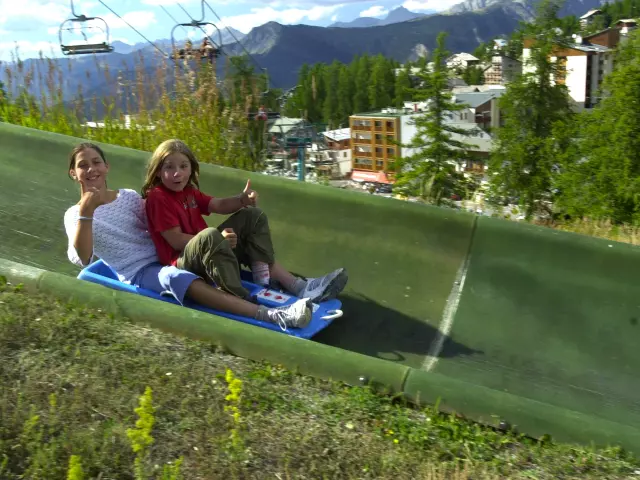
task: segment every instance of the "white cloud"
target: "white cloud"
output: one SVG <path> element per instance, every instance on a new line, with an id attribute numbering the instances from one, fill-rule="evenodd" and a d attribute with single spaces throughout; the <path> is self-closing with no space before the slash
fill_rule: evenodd
<path id="1" fill-rule="evenodd" d="M 43 41 L 15 40 L 15 41 L 0 42 L 0 59 L 7 61 L 12 59 L 12 53 L 23 60 L 27 58 L 37 58 L 41 50 L 43 55 L 48 57 L 61 55 L 60 48 L 57 42 Z"/>
<path id="2" fill-rule="evenodd" d="M 389 11 L 382 6 L 373 6 L 368 9 L 360 12 L 360 17 L 377 17 L 382 16 L 388 14 Z"/>
<path id="3" fill-rule="evenodd" d="M 168 6 L 175 5 L 181 2 L 182 6 L 196 3 L 196 0 L 141 0 L 141 3 L 147 5 L 158 6 L 162 5 L 163 6 Z M 219 1 L 216 1 L 216 5 L 220 3 Z M 199 7 L 201 2 L 197 2 Z M 200 18 L 200 15 L 197 15 L 197 18 Z"/>
<path id="4" fill-rule="evenodd" d="M 441 11 L 446 10 L 455 5 L 462 2 L 459 0 L 427 0 L 423 1 L 419 0 L 407 0 L 401 5 L 405 8 L 414 12 L 427 11 L 425 10 Z"/>
<path id="5" fill-rule="evenodd" d="M 331 18 L 332 23 L 333 22 L 337 21 L 337 16 L 338 18 L 337 13 L 335 16 L 334 14 Z"/>
<path id="6" fill-rule="evenodd" d="M 276 10 L 271 7 L 252 8 L 250 13 L 243 14 L 234 16 L 222 17 L 222 21 L 224 25 L 234 28 L 246 34 L 253 28 L 268 22 L 273 21 L 285 24 L 294 24 L 299 23 L 305 18 L 311 21 L 316 21 L 321 19 L 327 17 L 343 6 L 343 3 L 338 5 L 322 6 L 315 6 L 309 9 L 304 9 L 292 8 L 284 10 Z"/>
<path id="7" fill-rule="evenodd" d="M 50 26 L 56 23 L 59 24 L 68 16 L 70 16 L 70 9 L 68 5 L 63 5 L 62 2 L 52 1 L 45 2 L 36 0 L 13 1 L 7 0 L 0 0 L 0 25 L 4 30 L 16 32 L 17 31 L 29 31 L 38 30 L 44 26 Z"/>

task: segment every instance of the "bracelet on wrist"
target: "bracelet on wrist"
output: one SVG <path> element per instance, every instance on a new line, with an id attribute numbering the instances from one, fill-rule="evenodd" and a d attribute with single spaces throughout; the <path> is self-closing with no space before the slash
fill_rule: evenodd
<path id="1" fill-rule="evenodd" d="M 92 221 L 93 219 L 93 217 L 79 216 L 78 218 L 79 220 L 83 220 Z"/>

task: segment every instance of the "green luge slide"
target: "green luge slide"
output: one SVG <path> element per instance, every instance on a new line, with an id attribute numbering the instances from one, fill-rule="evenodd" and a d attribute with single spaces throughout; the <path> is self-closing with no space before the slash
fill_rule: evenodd
<path id="1" fill-rule="evenodd" d="M 214 343 L 239 356 L 283 364 L 307 374 L 358 384 L 360 376 L 420 403 L 441 400 L 441 407 L 493 425 L 504 418 L 524 433 L 583 443 L 617 444 L 640 454 L 640 383 L 638 377 L 640 350 L 636 348 L 640 327 L 640 285 L 636 279 L 640 266 L 640 249 L 629 245 L 459 212 L 209 165 L 201 165 L 201 188 L 210 195 L 223 196 L 240 192 L 249 177 L 260 196 L 259 204 L 269 216 L 278 260 L 293 272 L 314 277 L 343 265 L 349 272 L 349 283 L 341 298 L 345 314 L 310 342 L 234 321 L 75 280 L 79 270 L 67 260 L 63 212 L 78 200 L 78 188 L 67 176 L 68 152 L 80 139 L 0 123 L 0 225 L 0 274 L 31 289 L 85 302 L 160 329 Z M 140 189 L 149 153 L 103 144 L 110 165 L 109 187 Z M 211 216 L 209 223 L 216 226 L 225 217 Z"/>

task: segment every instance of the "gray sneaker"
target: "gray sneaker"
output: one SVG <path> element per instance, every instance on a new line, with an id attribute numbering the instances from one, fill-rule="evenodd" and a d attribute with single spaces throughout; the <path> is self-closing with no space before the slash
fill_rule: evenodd
<path id="1" fill-rule="evenodd" d="M 303 298 L 290 305 L 281 307 L 270 308 L 267 313 L 268 317 L 273 323 L 277 323 L 284 332 L 288 327 L 299 328 L 304 328 L 310 323 L 312 316 L 312 310 L 309 305 L 309 299 Z"/>
<path id="2" fill-rule="evenodd" d="M 315 303 L 319 303 L 337 297 L 347 284 L 348 278 L 347 272 L 344 268 L 340 268 L 322 277 L 316 278 L 310 278 L 306 280 L 307 284 L 300 296 L 308 298 Z"/>

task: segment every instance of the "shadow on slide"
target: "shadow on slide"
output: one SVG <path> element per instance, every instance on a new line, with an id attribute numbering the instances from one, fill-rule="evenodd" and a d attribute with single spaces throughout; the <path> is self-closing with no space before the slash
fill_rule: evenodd
<path id="1" fill-rule="evenodd" d="M 379 303 L 363 294 L 350 294 L 340 296 L 343 306 L 344 316 L 314 337 L 313 340 L 366 355 L 409 365 L 418 368 L 424 363 L 438 335 L 438 329 L 427 323 L 418 320 Z M 446 335 L 438 358 L 465 357 L 484 353 L 452 340 Z"/>

